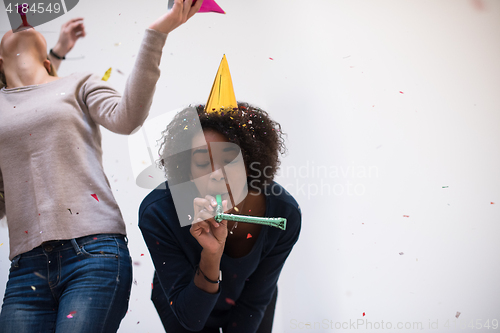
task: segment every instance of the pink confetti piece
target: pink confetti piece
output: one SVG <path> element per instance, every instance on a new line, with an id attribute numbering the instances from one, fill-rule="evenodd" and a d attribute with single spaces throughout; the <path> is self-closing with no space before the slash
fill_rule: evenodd
<path id="1" fill-rule="evenodd" d="M 91 194 L 92 197 L 99 202 L 99 200 L 96 194 Z"/>
<path id="2" fill-rule="evenodd" d="M 68 320 L 69 319 L 73 318 L 73 315 L 76 314 L 77 311 L 71 311 L 67 316 Z"/>
<path id="3" fill-rule="evenodd" d="M 399 91 L 400 94 L 405 94 L 401 91 Z"/>
<path id="4" fill-rule="evenodd" d="M 247 239 L 252 238 L 252 236 L 249 232 L 247 235 Z"/>
<path id="5" fill-rule="evenodd" d="M 213 0 L 205 0 L 201 6 L 198 12 L 200 13 L 209 12 L 214 12 L 218 13 L 225 14 L 224 10 Z M 194 1 L 193 4 L 194 5 L 196 1 Z"/>
<path id="6" fill-rule="evenodd" d="M 407 217 L 408 219 L 409 215 L 403 215 L 403 217 Z"/>
<path id="7" fill-rule="evenodd" d="M 234 306 L 236 305 L 235 301 L 230 298 L 225 298 L 226 303 L 230 304 L 230 305 Z"/>
<path id="8" fill-rule="evenodd" d="M 458 318 L 459 317 L 461 313 L 457 311 L 455 317 Z"/>
<path id="9" fill-rule="evenodd" d="M 140 262 L 136 261 L 134 261 L 133 264 L 137 266 L 141 265 L 140 264 Z"/>
<path id="10" fill-rule="evenodd" d="M 270 60 L 275 60 L 273 58 L 269 57 Z"/>

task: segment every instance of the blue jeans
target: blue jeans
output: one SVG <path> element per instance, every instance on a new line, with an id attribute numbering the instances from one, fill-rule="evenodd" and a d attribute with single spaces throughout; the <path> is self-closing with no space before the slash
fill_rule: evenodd
<path id="1" fill-rule="evenodd" d="M 132 266 L 125 235 L 98 234 L 70 240 L 47 242 L 32 250 L 15 257 L 12 261 L 0 317 L 0 332 L 5 333 L 64 332 L 79 333 L 116 332 L 127 311 L 132 279 Z"/>

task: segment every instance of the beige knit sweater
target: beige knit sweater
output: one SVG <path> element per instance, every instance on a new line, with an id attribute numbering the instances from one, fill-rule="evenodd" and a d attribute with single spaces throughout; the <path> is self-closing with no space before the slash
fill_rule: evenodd
<path id="1" fill-rule="evenodd" d="M 98 76 L 86 73 L 75 74 L 45 84 L 0 90 L 0 219 L 6 215 L 9 230 L 10 246 L 10 260 L 17 255 L 31 250 L 46 241 L 70 239 L 93 234 L 110 233 L 126 234 L 125 223 L 113 195 L 107 178 L 103 170 L 100 125 L 116 133 L 129 134 L 144 122 L 148 115 L 157 81 L 160 75 L 159 65 L 162 51 L 167 35 L 147 28 L 133 69 L 127 81 L 123 97 Z"/>

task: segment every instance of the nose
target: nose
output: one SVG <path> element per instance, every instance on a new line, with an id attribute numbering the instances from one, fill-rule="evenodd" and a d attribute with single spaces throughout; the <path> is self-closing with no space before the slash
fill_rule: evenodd
<path id="1" fill-rule="evenodd" d="M 214 169 L 216 170 L 213 170 L 210 176 L 210 179 L 216 181 L 220 181 L 225 179 L 223 169 L 222 171 L 222 166 L 220 166 L 214 163 Z"/>

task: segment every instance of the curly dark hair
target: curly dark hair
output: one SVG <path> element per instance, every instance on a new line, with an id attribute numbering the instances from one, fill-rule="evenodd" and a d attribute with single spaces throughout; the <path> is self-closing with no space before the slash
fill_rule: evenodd
<path id="1" fill-rule="evenodd" d="M 161 144 L 159 150 L 160 159 L 156 162 L 160 168 L 164 169 L 167 180 L 171 185 L 189 181 L 189 174 L 191 158 L 191 146 L 192 138 L 201 130 L 212 129 L 226 137 L 229 141 L 240 147 L 247 172 L 247 182 L 251 182 L 252 186 L 262 188 L 272 181 L 280 165 L 279 154 L 286 154 L 286 149 L 283 137 L 287 135 L 281 131 L 281 125 L 271 119 L 266 111 L 243 102 L 238 102 L 238 108 L 228 109 L 222 109 L 217 112 L 205 113 L 205 104 L 187 108 L 176 114 L 172 121 L 162 133 Z M 195 120 L 198 115 L 199 123 Z M 196 124 L 201 124 L 202 129 Z"/>

